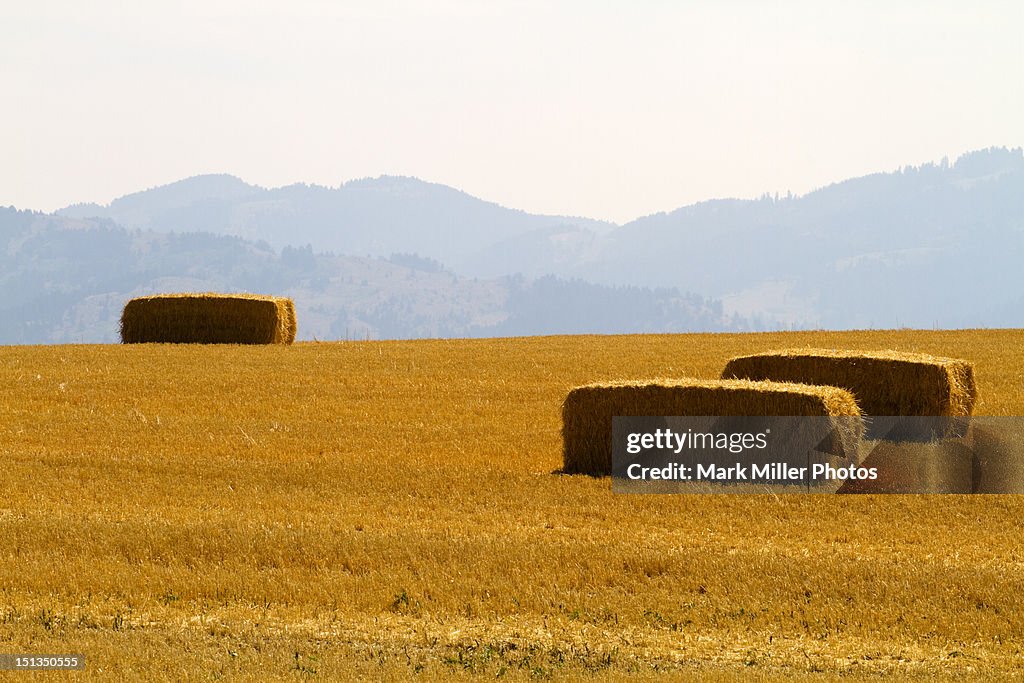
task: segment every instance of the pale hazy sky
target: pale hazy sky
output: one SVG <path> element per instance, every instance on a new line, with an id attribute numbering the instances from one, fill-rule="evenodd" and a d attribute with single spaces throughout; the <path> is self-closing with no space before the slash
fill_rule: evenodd
<path id="1" fill-rule="evenodd" d="M 78 201 L 100 201 L 200 173 L 225 172 L 266 187 L 305 182 L 334 186 L 351 179 L 386 174 L 418 176 L 515 208 L 623 221 L 709 198 L 806 191 L 848 177 L 939 159 L 986 146 L 1024 146 L 1024 2 L 757 2 L 466 0 L 259 3 L 248 0 L 7 2 L 0 12 L 0 204 L 48 211 Z"/>

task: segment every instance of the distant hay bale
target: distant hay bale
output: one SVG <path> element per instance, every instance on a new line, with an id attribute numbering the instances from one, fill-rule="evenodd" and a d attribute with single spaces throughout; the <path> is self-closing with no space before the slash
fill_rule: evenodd
<path id="1" fill-rule="evenodd" d="M 571 389 L 562 405 L 563 469 L 566 473 L 582 473 L 600 476 L 612 473 L 612 418 L 618 416 L 719 416 L 728 417 L 757 416 L 777 416 L 843 418 L 835 420 L 833 433 L 838 435 L 839 442 L 827 447 L 833 452 L 855 454 L 863 429 L 860 412 L 852 395 L 839 388 L 784 383 L 735 380 L 657 379 L 646 381 L 591 384 Z"/>
<path id="2" fill-rule="evenodd" d="M 280 307 L 283 308 L 284 315 L 279 318 L 279 323 L 282 327 L 279 331 L 279 337 L 281 341 L 276 343 L 292 344 L 297 336 L 297 319 L 293 300 L 285 297 L 275 297 Z"/>
<path id="3" fill-rule="evenodd" d="M 149 296 L 132 299 L 125 305 L 121 319 L 121 338 L 123 343 L 282 344 L 291 344 L 295 339 L 297 328 L 294 304 L 289 298 L 240 294 L 183 293 Z"/>

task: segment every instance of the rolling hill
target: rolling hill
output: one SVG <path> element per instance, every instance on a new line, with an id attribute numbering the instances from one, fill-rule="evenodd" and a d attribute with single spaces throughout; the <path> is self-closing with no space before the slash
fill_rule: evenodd
<path id="1" fill-rule="evenodd" d="M 825 327 L 829 328 L 1014 326 L 1024 322 L 1016 265 L 1024 256 L 1024 156 L 1021 149 L 992 148 L 966 154 L 952 163 L 945 160 L 847 180 L 801 196 L 711 200 L 617 225 L 581 218 L 533 215 L 474 198 L 455 189 L 410 178 L 385 177 L 353 181 L 334 188 L 302 185 L 265 190 L 229 176 L 201 176 L 121 197 L 108 206 L 80 205 L 61 210 L 61 216 L 81 219 L 97 217 L 131 228 L 164 232 L 201 231 L 265 242 L 273 248 L 310 245 L 314 251 L 361 257 L 409 253 L 437 261 L 462 277 L 551 276 L 613 286 L 667 287 L 722 300 L 725 311 L 766 327 Z"/>

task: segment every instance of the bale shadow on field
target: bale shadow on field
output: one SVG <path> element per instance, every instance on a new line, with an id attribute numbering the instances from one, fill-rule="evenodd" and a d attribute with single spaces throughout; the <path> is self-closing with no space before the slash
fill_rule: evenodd
<path id="1" fill-rule="evenodd" d="M 839 488 L 838 493 L 972 493 L 974 459 L 972 450 L 964 439 L 945 439 L 928 442 L 867 441 L 862 446 L 866 453 L 861 463 L 862 468 L 876 468 L 878 476 L 875 480 L 868 479 L 848 480 Z"/>
<path id="2" fill-rule="evenodd" d="M 910 440 L 891 439 L 867 441 L 862 444 L 863 467 L 877 467 L 878 477 L 874 480 L 847 481 L 839 493 L 1024 493 L 1024 420 L 1014 417 L 980 417 L 968 421 L 960 419 L 934 424 L 926 420 L 916 425 L 907 421 L 894 423 L 895 428 L 884 433 L 888 437 L 910 435 Z"/>
<path id="3" fill-rule="evenodd" d="M 975 458 L 974 469 L 973 492 L 998 494 L 1015 493 L 1024 493 L 1024 419 L 1007 417 L 1007 418 L 985 418 L 975 421 L 971 431 L 971 440 Z"/>

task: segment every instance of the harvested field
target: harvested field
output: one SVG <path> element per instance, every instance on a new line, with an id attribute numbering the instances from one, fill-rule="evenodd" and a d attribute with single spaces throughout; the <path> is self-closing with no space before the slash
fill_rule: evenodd
<path id="1" fill-rule="evenodd" d="M 963 357 L 974 364 L 978 386 L 977 415 L 1024 415 L 1024 330 L 574 337 L 240 346 L 160 345 L 5 347 L 0 361 L 0 651 L 86 652 L 89 680 L 381 680 L 481 678 L 508 680 L 735 679 L 857 680 L 885 675 L 924 680 L 1005 679 L 1024 675 L 1023 497 L 1017 496 L 641 496 L 612 494 L 609 479 L 552 474 L 562 466 L 561 404 L 571 387 L 629 377 L 717 377 L 729 358 L 770 349 L 806 346 L 896 350 Z"/>

